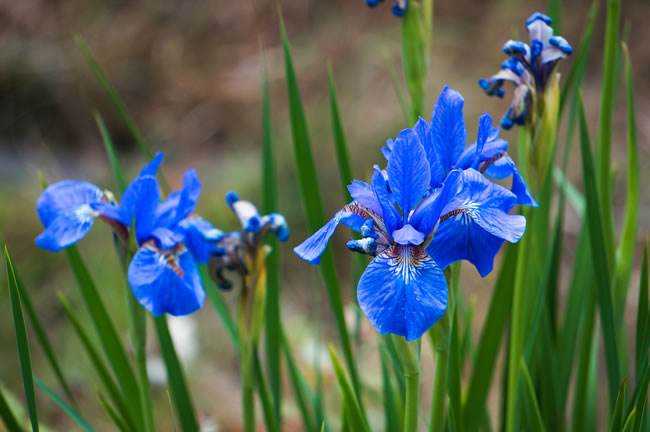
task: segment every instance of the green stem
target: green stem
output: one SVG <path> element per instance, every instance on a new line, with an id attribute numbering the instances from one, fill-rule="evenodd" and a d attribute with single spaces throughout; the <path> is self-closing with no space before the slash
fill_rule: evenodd
<path id="1" fill-rule="evenodd" d="M 242 345 L 241 356 L 241 371 L 242 411 L 244 422 L 244 430 L 247 432 L 255 432 L 255 422 L 254 385 L 254 367 L 252 346 L 249 343 Z"/>
<path id="2" fill-rule="evenodd" d="M 403 337 L 394 337 L 399 352 L 402 365 L 405 382 L 405 397 L 404 420 L 404 432 L 416 432 L 418 428 L 419 396 L 419 383 L 420 371 L 418 350 L 419 342 L 408 343 Z"/>
<path id="3" fill-rule="evenodd" d="M 433 327 L 429 333 L 434 351 L 434 358 L 435 362 L 434 369 L 434 373 L 433 392 L 431 404 L 431 420 L 429 430 L 431 432 L 440 432 L 444 431 L 445 425 L 445 405 L 447 389 L 447 375 L 449 359 L 449 319 L 447 314 L 442 319 L 440 323 Z"/>

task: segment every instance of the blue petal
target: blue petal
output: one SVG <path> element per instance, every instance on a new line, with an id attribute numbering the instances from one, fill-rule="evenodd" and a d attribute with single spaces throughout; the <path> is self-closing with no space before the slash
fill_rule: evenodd
<path id="1" fill-rule="evenodd" d="M 136 214 L 136 208 L 138 207 L 140 199 L 152 199 L 148 194 L 154 186 L 158 189 L 158 184 L 156 178 L 157 172 L 164 159 L 163 153 L 159 152 L 150 162 L 141 169 L 140 173 L 127 187 L 122 196 L 114 218 L 127 227 L 131 225 Z M 154 202 L 158 204 L 159 191 L 158 196 Z"/>
<path id="2" fill-rule="evenodd" d="M 224 233 L 220 230 L 214 227 L 210 222 L 203 218 L 198 216 L 192 216 L 180 222 L 179 227 L 184 231 L 184 244 L 193 255 L 197 262 L 202 263 L 206 263 L 210 258 L 215 249 L 217 242 L 223 237 Z"/>
<path id="3" fill-rule="evenodd" d="M 71 211 L 60 213 L 55 219 L 50 221 L 44 232 L 37 236 L 35 242 L 37 246 L 43 249 L 55 252 L 72 245 L 79 241 L 89 232 L 98 213 L 88 205 L 84 204 L 76 209 Z"/>
<path id="4" fill-rule="evenodd" d="M 169 195 L 165 201 L 156 209 L 156 225 L 171 228 L 190 215 L 195 209 L 201 190 L 201 184 L 195 170 L 192 169 L 185 172 L 183 179 L 183 185 L 180 191 L 176 191 Z"/>
<path id="5" fill-rule="evenodd" d="M 537 207 L 538 204 L 532 195 L 525 180 L 514 162 L 507 153 L 489 165 L 485 171 L 485 174 L 490 177 L 497 179 L 502 179 L 512 176 L 512 180 L 511 191 L 517 196 L 517 204 Z"/>
<path id="6" fill-rule="evenodd" d="M 361 308 L 374 327 L 382 334 L 393 333 L 404 337 L 408 340 L 416 340 L 445 314 L 447 303 L 447 284 L 441 268 L 421 248 L 407 247 L 394 247 L 376 257 L 368 266 L 360 279 L 357 290 L 358 301 Z"/>
<path id="7" fill-rule="evenodd" d="M 243 229 L 248 232 L 258 232 L 262 226 L 261 218 L 256 207 L 250 201 L 241 200 L 235 192 L 231 191 L 226 194 L 226 201 L 229 206 L 240 222 Z"/>
<path id="8" fill-rule="evenodd" d="M 404 219 L 408 216 L 409 212 L 418 204 L 429 188 L 430 180 L 430 172 L 426 154 L 416 134 L 412 131 L 408 135 L 397 138 L 387 168 L 389 185 L 392 192 L 403 213 Z"/>
<path id="9" fill-rule="evenodd" d="M 381 170 L 375 165 L 371 184 L 376 197 L 381 207 L 381 214 L 387 233 L 391 233 L 396 229 L 400 222 L 399 217 L 394 205 L 394 197 L 389 188 L 388 183 Z"/>
<path id="10" fill-rule="evenodd" d="M 149 176 L 139 178 L 133 189 L 137 188 L 137 192 L 134 192 L 134 198 L 133 211 L 135 219 L 136 233 L 136 238 L 139 245 L 149 239 L 152 232 L 157 226 L 157 222 L 156 211 L 159 205 L 160 199 L 160 195 L 159 184 L 155 177 Z"/>
<path id="11" fill-rule="evenodd" d="M 101 190 L 96 186 L 86 181 L 68 180 L 64 180 L 49 185 L 41 194 L 37 202 L 36 209 L 42 224 L 46 227 L 52 223 L 56 218 L 62 214 L 75 210 L 85 204 L 90 205 L 101 202 L 102 194 Z"/>
<path id="12" fill-rule="evenodd" d="M 451 171 L 445 180 L 442 187 L 437 189 L 421 202 L 408 221 L 418 230 L 428 236 L 432 232 L 439 219 L 441 212 L 458 190 L 461 171 L 456 169 Z"/>
<path id="13" fill-rule="evenodd" d="M 412 245 L 416 246 L 422 244 L 425 238 L 425 234 L 421 233 L 409 224 L 405 224 L 402 228 L 393 232 L 392 235 L 394 242 L 401 245 Z"/>
<path id="14" fill-rule="evenodd" d="M 315 233 L 298 246 L 294 248 L 294 252 L 301 258 L 311 264 L 319 264 L 321 255 L 324 253 L 330 239 L 334 233 L 339 224 L 342 223 L 352 227 L 360 227 L 364 221 L 363 217 L 353 212 L 353 206 L 348 205 L 339 211 L 322 227 Z"/>
<path id="15" fill-rule="evenodd" d="M 290 234 L 290 230 L 288 225 L 284 216 L 278 213 L 271 213 L 266 215 L 261 218 L 261 224 L 263 228 L 267 229 L 271 232 L 275 234 L 279 241 L 284 242 L 288 240 Z"/>
<path id="16" fill-rule="evenodd" d="M 204 302 L 205 296 L 195 262 L 191 255 L 188 251 L 182 251 L 171 264 L 164 253 L 146 246 L 139 249 L 129 265 L 128 278 L 133 294 L 142 306 L 155 316 L 159 316 L 168 313 L 175 316 L 180 316 L 190 314 L 201 308 Z"/>
<path id="17" fill-rule="evenodd" d="M 139 177 L 150 176 L 156 176 L 160 166 L 164 160 L 164 152 L 157 152 L 154 156 L 151 161 L 142 168 L 140 172 Z"/>
<path id="18" fill-rule="evenodd" d="M 466 132 L 463 115 L 463 109 L 464 101 L 460 93 L 446 86 L 442 90 L 435 107 L 430 127 L 432 148 L 427 151 L 430 166 L 440 167 L 443 171 L 432 172 L 431 181 L 431 186 L 435 187 L 441 184 L 449 171 L 453 168 L 464 148 L 466 140 Z"/>
<path id="19" fill-rule="evenodd" d="M 365 182 L 357 180 L 353 180 L 351 184 L 347 188 L 353 201 L 379 215 L 382 213 L 381 206 L 371 186 Z"/>
<path id="20" fill-rule="evenodd" d="M 503 187 L 491 182 L 478 172 L 469 168 L 462 173 L 462 187 L 459 192 L 443 211 L 441 222 L 428 249 L 429 253 L 443 268 L 455 261 L 465 259 L 473 263 L 482 276 L 487 275 L 492 269 L 493 260 L 503 241 L 516 242 L 521 238 L 525 229 L 525 217 L 517 215 L 511 215 L 507 213 L 516 203 L 515 195 Z"/>

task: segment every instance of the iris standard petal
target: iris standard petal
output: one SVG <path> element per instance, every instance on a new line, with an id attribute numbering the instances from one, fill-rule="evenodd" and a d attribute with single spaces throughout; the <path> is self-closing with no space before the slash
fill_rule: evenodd
<path id="1" fill-rule="evenodd" d="M 184 244 L 193 255 L 197 262 L 202 263 L 206 263 L 210 258 L 215 248 L 218 241 L 223 237 L 224 233 L 220 230 L 216 228 L 207 220 L 199 216 L 194 215 L 180 222 L 179 228 L 183 230 L 184 236 Z"/>
<path id="2" fill-rule="evenodd" d="M 434 191 L 426 198 L 421 202 L 411 216 L 409 222 L 419 231 L 427 235 L 431 233 L 436 225 L 443 209 L 457 192 L 459 187 L 459 182 L 461 171 L 454 168 L 449 174 L 445 180 L 442 187 Z"/>
<path id="3" fill-rule="evenodd" d="M 83 238 L 89 232 L 98 213 L 87 204 L 83 204 L 74 210 L 61 213 L 53 220 L 51 220 L 44 232 L 37 236 L 35 243 L 40 248 L 54 252 L 58 251 L 74 244 Z"/>
<path id="4" fill-rule="evenodd" d="M 240 222 L 243 229 L 249 232 L 257 232 L 261 227 L 261 218 L 257 209 L 251 202 L 240 199 L 237 193 L 231 191 L 226 194 L 226 201 L 229 206 Z"/>
<path id="5" fill-rule="evenodd" d="M 373 191 L 381 207 L 381 216 L 387 232 L 389 234 L 397 228 L 400 222 L 399 217 L 394 204 L 394 197 L 389 187 L 388 182 L 380 169 L 375 165 L 371 182 Z"/>
<path id="6" fill-rule="evenodd" d="M 201 308 L 204 302 L 205 296 L 195 262 L 191 255 L 188 251 L 183 251 L 178 254 L 166 253 L 144 246 L 137 251 L 129 266 L 128 273 L 128 278 L 133 294 L 142 306 L 155 316 L 159 316 L 168 313 L 175 316 L 187 315 Z"/>
<path id="7" fill-rule="evenodd" d="M 512 176 L 511 191 L 517 196 L 517 204 L 537 207 L 538 204 L 532 195 L 525 180 L 518 169 L 515 163 L 506 152 L 503 155 L 490 163 L 487 167 L 484 172 L 488 176 L 497 179 L 503 179 Z"/>
<path id="8" fill-rule="evenodd" d="M 158 182 L 156 178 L 152 176 L 146 176 L 140 178 L 137 183 L 137 195 L 134 199 L 133 209 L 133 214 L 135 218 L 136 236 L 139 245 L 145 241 L 148 240 L 152 232 L 157 226 L 156 210 L 160 204 L 160 190 Z"/>
<path id="9" fill-rule="evenodd" d="M 443 271 L 430 256 L 419 247 L 394 246 L 377 256 L 367 267 L 360 279 L 357 290 L 358 301 L 361 309 L 380 334 L 393 333 L 404 337 L 408 340 L 416 340 L 429 328 L 443 316 L 447 307 L 447 286 Z"/>
<path id="10" fill-rule="evenodd" d="M 354 228 L 360 227 L 366 219 L 354 211 L 356 207 L 353 203 L 346 206 L 335 214 L 327 223 L 302 243 L 294 248 L 294 252 L 301 258 L 311 264 L 319 264 L 321 255 L 324 253 L 330 239 L 334 233 L 339 224 L 343 223 Z"/>
<path id="11" fill-rule="evenodd" d="M 431 177 L 431 185 L 435 187 L 442 183 L 447 173 L 451 170 L 461 154 L 464 148 L 466 140 L 466 130 L 463 115 L 463 111 L 464 101 L 461 95 L 456 91 L 445 85 L 439 96 L 432 117 L 430 130 L 432 149 L 426 149 L 430 166 L 439 166 L 443 168 L 444 175 L 437 174 Z"/>
<path id="12" fill-rule="evenodd" d="M 381 214 L 382 212 L 381 206 L 370 184 L 359 180 L 353 180 L 351 184 L 347 188 L 353 201 L 377 214 Z"/>
<path id="13" fill-rule="evenodd" d="M 36 209 L 42 224 L 46 227 L 52 223 L 59 215 L 73 211 L 84 205 L 88 205 L 101 202 L 102 196 L 102 191 L 96 186 L 86 181 L 68 180 L 64 180 L 49 185 L 41 194 L 37 202 Z"/>
<path id="14" fill-rule="evenodd" d="M 388 178 L 388 182 L 395 199 L 403 213 L 403 219 L 405 220 L 410 212 L 420 201 L 426 193 L 430 184 L 430 172 L 426 154 L 415 132 L 411 132 L 396 139 L 387 168 Z"/>

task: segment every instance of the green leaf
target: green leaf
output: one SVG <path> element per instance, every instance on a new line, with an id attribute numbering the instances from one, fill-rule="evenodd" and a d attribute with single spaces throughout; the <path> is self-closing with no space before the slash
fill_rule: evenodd
<path id="1" fill-rule="evenodd" d="M 266 430 L 270 432 L 279 432 L 279 424 L 277 420 L 275 411 L 270 398 L 268 386 L 265 379 L 257 351 L 254 354 L 254 360 L 255 378 L 260 399 L 264 415 Z"/>
<path id="2" fill-rule="evenodd" d="M 473 368 L 463 408 L 463 413 L 466 423 L 467 430 L 475 430 L 481 421 L 480 417 L 475 414 L 481 411 L 485 404 L 494 372 L 497 358 L 499 353 L 506 325 L 512 306 L 512 296 L 517 256 L 517 246 L 509 245 L 506 250 L 503 262 L 497 278 L 483 328 L 472 364 Z"/>
<path id="3" fill-rule="evenodd" d="M 109 133 L 105 123 L 102 117 L 99 113 L 95 113 L 94 116 L 95 120 L 101 135 L 105 150 L 116 184 L 118 190 L 123 193 L 127 186 L 127 183 L 123 174 L 117 153 L 115 150 L 112 139 Z"/>
<path id="4" fill-rule="evenodd" d="M 593 266 L 596 275 L 597 297 L 604 342 L 608 377 L 610 404 L 615 402 L 618 386 L 620 382 L 620 370 L 614 322 L 610 273 L 607 255 L 607 247 L 604 236 L 603 222 L 601 218 L 600 205 L 595 183 L 596 179 L 586 120 L 583 106 L 581 101 L 580 106 L 580 137 L 583 171 L 583 179 L 587 204 L 587 220 L 589 229 Z"/>
<path id="5" fill-rule="evenodd" d="M 622 226 L 619 246 L 616 252 L 616 263 L 614 285 L 615 310 L 618 323 L 622 320 L 623 312 L 632 270 L 638 225 L 639 197 L 639 169 L 637 137 L 634 101 L 634 90 L 632 74 L 632 66 L 627 46 L 623 44 L 627 101 L 627 189 L 624 221 Z"/>
<path id="6" fill-rule="evenodd" d="M 118 115 L 134 138 L 138 147 L 143 154 L 149 158 L 153 157 L 153 153 L 150 148 L 143 135 L 130 115 L 126 106 L 117 91 L 110 82 L 104 70 L 96 60 L 88 44 L 80 35 L 76 35 L 74 39 L 88 66 L 102 88 L 107 94 L 110 100 L 116 109 Z"/>
<path id="7" fill-rule="evenodd" d="M 603 73 L 600 106 L 597 160 L 598 166 L 597 172 L 599 201 L 603 206 L 602 216 L 603 244 L 608 255 L 608 264 L 613 260 L 614 228 L 612 201 L 611 147 L 612 135 L 612 126 L 617 76 L 617 52 L 619 44 L 619 35 L 621 0 L 607 0 L 607 6 L 603 63 Z M 614 389 L 619 385 L 615 382 Z M 610 393 L 613 391 L 610 384 Z"/>
<path id="8" fill-rule="evenodd" d="M 276 420 L 279 422 L 275 427 L 280 428 L 282 387 L 281 364 L 281 347 L 280 328 L 281 324 L 280 311 L 280 257 L 278 247 L 279 243 L 272 235 L 268 243 L 272 250 L 266 258 L 267 280 L 266 279 L 267 292 L 265 318 L 265 349 L 269 380 Z M 274 154 L 271 121 L 271 108 L 267 74 L 264 69 L 262 83 L 262 128 L 263 132 L 262 165 L 262 209 L 265 214 L 277 211 L 278 204 L 277 179 Z"/>
<path id="9" fill-rule="evenodd" d="M 136 430 L 135 424 L 127 407 L 124 399 L 119 389 L 108 368 L 105 364 L 100 355 L 98 350 L 85 330 L 74 309 L 63 295 L 59 294 L 59 300 L 63 308 L 64 313 L 71 324 L 92 364 L 99 379 L 111 400 L 119 412 L 120 423 L 126 423 L 131 430 Z M 110 412 L 109 416 L 113 417 Z"/>
<path id="10" fill-rule="evenodd" d="M 324 223 L 324 211 L 318 183 L 316 166 L 313 158 L 307 124 L 291 54 L 291 49 L 283 20 L 280 17 L 280 27 L 284 53 L 286 77 L 294 152 L 303 204 L 311 231 L 317 231 Z M 359 396 L 361 392 L 361 384 L 354 359 L 349 335 L 345 321 L 341 291 L 331 251 L 327 250 L 321 258 L 320 269 L 327 290 L 330 306 L 333 312 L 347 367 L 350 373 L 355 393 Z"/>
<path id="11" fill-rule="evenodd" d="M 637 310 L 636 333 L 636 359 L 635 367 L 638 384 L 642 372 L 648 360 L 648 351 L 650 343 L 650 314 L 648 296 L 649 283 L 648 268 L 648 246 L 644 247 L 639 285 L 639 293 Z"/>
<path id="12" fill-rule="evenodd" d="M 297 366 L 293 356 L 291 347 L 283 331 L 281 335 L 282 339 L 282 346 L 289 374 L 289 378 L 292 385 L 295 400 L 302 417 L 304 428 L 307 431 L 314 431 L 318 430 L 317 426 L 313 419 L 307 400 L 309 399 L 309 389 L 302 374 Z"/>
<path id="13" fill-rule="evenodd" d="M 25 288 L 20 277 L 14 267 L 14 272 L 20 293 L 20 297 L 24 308 L 30 321 L 38 342 L 45 355 L 47 360 L 53 371 L 67 398 L 74 403 L 75 400 L 69 385 L 64 377 L 63 373 L 54 351 L 52 344 L 34 307 L 29 293 Z"/>
<path id="14" fill-rule="evenodd" d="M 7 245 L 5 243 L 4 251 L 9 290 L 11 301 L 13 319 L 23 384 L 31 424 L 33 432 L 38 432 L 39 428 L 36 401 L 32 371 L 32 367 L 28 337 L 22 310 L 20 288 L 9 252 Z"/>
<path id="15" fill-rule="evenodd" d="M 64 412 L 70 417 L 79 428 L 86 432 L 91 432 L 94 430 L 90 424 L 79 414 L 75 408 L 70 405 L 52 390 L 42 381 L 36 377 L 35 381 L 38 387 Z"/>
<path id="16" fill-rule="evenodd" d="M 162 356 L 166 366 L 168 383 L 176 411 L 181 427 L 184 432 L 199 430 L 199 426 L 195 416 L 195 412 L 185 380 L 183 371 L 174 347 L 165 316 L 161 316 L 154 319 L 155 326 Z"/>
<path id="17" fill-rule="evenodd" d="M 204 288 L 209 299 L 215 311 L 221 320 L 231 340 L 234 349 L 238 352 L 240 344 L 237 326 L 227 305 L 215 283 L 209 276 L 206 266 L 200 266 L 199 271 Z"/>
<path id="18" fill-rule="evenodd" d="M 404 73 L 408 90 L 411 98 L 411 108 L 410 123 L 414 123 L 422 113 L 424 94 L 424 81 L 426 77 L 425 42 L 425 32 L 422 17 L 421 5 L 415 2 L 411 2 L 402 20 L 402 57 Z"/>
<path id="19" fill-rule="evenodd" d="M 73 246 L 66 249 L 66 254 L 84 302 L 88 311 L 106 357 L 110 360 L 110 365 L 120 386 L 125 403 L 130 415 L 143 430 L 145 429 L 138 382 L 117 332 L 108 312 L 105 307 L 93 280 L 77 248 Z"/>
<path id="20" fill-rule="evenodd" d="M 536 395 L 535 390 L 530 373 L 525 362 L 522 358 L 520 364 L 521 373 L 524 380 L 524 385 L 525 389 L 524 393 L 525 397 L 524 398 L 527 416 L 529 419 L 529 426 L 531 431 L 542 432 L 546 430 L 542 417 Z"/>
<path id="21" fill-rule="evenodd" d="M 383 402 L 385 429 L 388 432 L 399 432 L 403 420 L 400 417 L 400 411 L 397 406 L 397 399 L 392 382 L 388 364 L 390 360 L 389 355 L 384 344 L 380 344 L 379 349 L 380 353 L 381 369 L 382 382 Z"/>
<path id="22" fill-rule="evenodd" d="M 613 432 L 622 430 L 623 426 L 625 405 L 626 405 L 626 396 L 627 382 L 628 381 L 624 380 L 620 387 L 616 400 L 612 414 L 611 419 L 609 430 Z"/>
<path id="23" fill-rule="evenodd" d="M 594 0 L 591 5 L 588 12 L 582 36 L 574 57 L 572 66 L 564 82 L 560 98 L 560 115 L 562 114 L 566 103 L 569 97 L 572 93 L 577 97 L 576 89 L 580 87 L 584 77 L 591 47 L 594 27 L 598 16 L 599 6 L 599 0 Z"/>
<path id="24" fill-rule="evenodd" d="M 559 34 L 561 31 L 561 23 L 562 1 L 560 0 L 549 0 L 548 3 L 547 11 L 553 22 L 553 26 L 555 33 Z"/>
<path id="25" fill-rule="evenodd" d="M 459 320 L 458 315 L 460 310 L 458 298 L 459 293 L 460 263 L 456 263 L 450 269 L 451 275 L 449 279 L 450 292 L 452 296 L 451 327 L 449 333 L 449 356 L 448 379 L 448 389 L 451 418 L 453 419 L 454 430 L 459 431 L 464 431 L 464 419 L 461 413 L 461 379 L 462 365 L 460 361 L 460 355 Z"/>
<path id="26" fill-rule="evenodd" d="M 350 382 L 344 370 L 340 360 L 331 344 L 328 348 L 330 356 L 339 387 L 343 397 L 343 402 L 347 409 L 352 430 L 357 431 L 363 431 L 370 432 L 370 427 L 364 411 L 361 407 Z"/>
<path id="27" fill-rule="evenodd" d="M 328 87 L 330 106 L 330 111 L 333 135 L 339 172 L 343 195 L 346 202 L 351 201 L 351 197 L 348 191 L 347 187 L 353 180 L 349 153 L 347 143 L 341 119 L 336 89 L 331 64 L 328 64 Z"/>
<path id="28" fill-rule="evenodd" d="M 566 176 L 559 167 L 554 167 L 553 172 L 554 180 L 578 215 L 581 216 L 584 214 L 585 202 L 585 198 L 576 188 Z"/>
<path id="29" fill-rule="evenodd" d="M 8 432 L 22 432 L 23 430 L 20 426 L 14 414 L 11 410 L 0 385 L 0 417 Z"/>

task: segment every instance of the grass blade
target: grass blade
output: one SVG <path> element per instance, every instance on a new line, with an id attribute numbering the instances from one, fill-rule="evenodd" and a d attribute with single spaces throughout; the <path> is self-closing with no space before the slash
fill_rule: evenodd
<path id="1" fill-rule="evenodd" d="M 521 358 L 520 366 L 525 388 L 524 394 L 524 398 L 527 416 L 529 420 L 530 431 L 541 432 L 546 431 L 540 410 L 531 376 L 525 361 Z"/>
<path id="2" fill-rule="evenodd" d="M 107 94 L 112 103 L 116 109 L 118 115 L 134 138 L 137 146 L 143 154 L 150 158 L 154 155 L 146 141 L 144 136 L 131 117 L 125 104 L 116 90 L 110 82 L 104 70 L 96 60 L 88 44 L 80 35 L 76 35 L 74 39 L 88 66 L 102 88 Z"/>
<path id="3" fill-rule="evenodd" d="M 101 357 L 98 350 L 95 346 L 86 332 L 74 309 L 63 295 L 59 293 L 59 300 L 63 308 L 64 313 L 71 324 L 92 364 L 99 379 L 108 395 L 120 414 L 120 423 L 126 423 L 132 431 L 136 429 L 134 421 L 119 390 L 118 386 Z"/>
<path id="4" fill-rule="evenodd" d="M 615 310 L 618 323 L 622 318 L 624 306 L 632 270 L 638 225 L 639 197 L 639 167 L 636 123 L 634 103 L 634 90 L 632 74 L 632 66 L 627 46 L 623 44 L 622 49 L 624 56 L 624 65 L 626 85 L 627 107 L 627 187 L 625 213 L 619 245 L 616 255 L 616 263 L 614 285 Z"/>
<path id="5" fill-rule="evenodd" d="M 625 403 L 626 399 L 626 381 L 623 382 L 618 393 L 612 414 L 611 419 L 609 430 L 613 432 L 622 430 L 623 427 Z"/>
<path id="6" fill-rule="evenodd" d="M 26 401 L 32 429 L 34 432 L 38 432 L 39 428 L 36 401 L 32 371 L 32 367 L 28 337 L 23 315 L 20 288 L 9 252 L 7 245 L 5 243 L 4 252 L 13 319 L 22 378 Z"/>
<path id="7" fill-rule="evenodd" d="M 42 324 L 34 307 L 29 293 L 25 288 L 15 268 L 14 272 L 19 290 L 23 306 L 26 312 L 40 346 L 44 353 L 47 360 L 67 398 L 74 403 L 75 400 L 69 385 L 64 377 L 62 370 L 55 354 L 54 349 L 45 329 Z"/>
<path id="8" fill-rule="evenodd" d="M 583 179 L 587 204 L 587 219 L 589 230 L 593 265 L 596 276 L 597 296 L 605 349 L 609 388 L 610 404 L 614 404 L 620 382 L 620 372 L 613 312 L 610 272 L 606 253 L 607 247 L 604 236 L 603 222 L 601 218 L 599 199 L 595 184 L 596 179 L 587 126 L 583 105 L 581 101 L 580 106 L 580 137 L 583 171 Z"/>
<path id="9" fill-rule="evenodd" d="M 271 235 L 267 244 L 272 248 L 266 259 L 267 278 L 266 282 L 267 292 L 265 316 L 265 349 L 270 388 L 275 412 L 275 417 L 278 422 L 277 426 L 279 430 L 281 419 L 281 407 L 282 385 L 281 373 L 280 304 L 280 257 L 278 248 L 279 242 Z M 262 209 L 265 214 L 277 211 L 278 204 L 277 177 L 276 173 L 271 124 L 271 109 L 268 80 L 266 70 L 263 72 L 262 89 L 262 124 L 263 134 L 262 165 Z"/>
<path id="10" fill-rule="evenodd" d="M 195 412 L 185 380 L 182 368 L 174 347 L 165 316 L 161 316 L 154 319 L 157 334 L 161 352 L 163 358 L 166 366 L 168 383 L 176 411 L 181 427 L 184 432 L 199 430 L 199 426 L 195 416 Z"/>
<path id="11" fill-rule="evenodd" d="M 255 378 L 258 392 L 264 415 L 266 430 L 270 432 L 279 432 L 279 424 L 275 416 L 275 409 L 270 398 L 269 391 L 263 372 L 257 351 L 254 354 L 254 360 Z"/>
<path id="12" fill-rule="evenodd" d="M 382 343 L 379 348 L 380 352 L 383 399 L 383 404 L 385 420 L 385 430 L 388 432 L 398 432 L 403 421 L 400 417 L 400 411 L 397 407 L 396 397 L 388 366 L 390 360 L 387 351 Z"/>
<path id="13" fill-rule="evenodd" d="M 361 431 L 370 432 L 370 427 L 364 411 L 361 407 L 352 387 L 351 383 L 344 370 L 341 362 L 333 347 L 330 345 L 328 348 L 330 356 L 339 387 L 343 397 L 343 402 L 347 409 L 347 413 L 349 414 L 350 426 L 354 431 Z"/>
<path id="14" fill-rule="evenodd" d="M 349 153 L 347 143 L 340 115 L 339 104 L 338 104 L 336 88 L 334 81 L 331 64 L 328 64 L 328 89 L 330 105 L 330 111 L 333 135 L 343 195 L 346 202 L 351 201 L 351 197 L 347 189 L 347 187 L 353 180 Z"/>
<path id="15" fill-rule="evenodd" d="M 123 193 L 127 186 L 127 183 L 123 174 L 117 153 L 115 150 L 112 139 L 109 133 L 105 123 L 102 117 L 98 112 L 94 114 L 95 121 L 100 132 L 109 163 L 116 183 L 116 189 Z"/>
<path id="16" fill-rule="evenodd" d="M 302 417 L 305 431 L 314 431 L 318 430 L 313 418 L 307 402 L 309 398 L 309 390 L 304 378 L 301 373 L 294 360 L 291 347 L 288 342 L 286 336 L 283 331 L 282 336 L 282 346 L 289 374 L 290 381 L 292 385 L 295 400 Z"/>
<path id="17" fill-rule="evenodd" d="M 38 387 L 64 412 L 68 415 L 80 429 L 86 432 L 91 432 L 94 430 L 90 424 L 79 414 L 75 408 L 70 405 L 52 390 L 42 381 L 36 377 L 35 381 Z"/>
<path id="18" fill-rule="evenodd" d="M 421 5 L 412 1 L 408 8 L 402 22 L 402 57 L 404 73 L 408 91 L 411 98 L 411 108 L 410 123 L 414 123 L 422 113 L 424 94 L 424 81 L 426 77 L 425 42 L 424 37 L 426 32 L 423 28 L 423 22 L 421 9 Z"/>
<path id="19" fill-rule="evenodd" d="M 650 314 L 648 298 L 648 289 L 649 285 L 648 278 L 648 246 L 644 248 L 640 277 L 638 306 L 637 315 L 636 338 L 636 369 L 637 384 L 648 360 L 648 351 L 650 343 Z"/>
<path id="20" fill-rule="evenodd" d="M 14 414 L 11 410 L 2 390 L 2 388 L 0 385 L 0 417 L 8 432 L 22 432 L 23 430 L 19 424 Z"/>
<path id="21" fill-rule="evenodd" d="M 602 220 L 602 229 L 604 230 L 603 243 L 608 254 L 613 253 L 614 235 L 614 227 L 612 203 L 611 148 L 613 112 L 617 70 L 617 53 L 619 42 L 619 33 L 621 0 L 607 0 L 607 5 L 603 65 L 603 73 L 600 106 L 598 145 L 597 147 L 598 183 L 599 202 L 603 205 Z M 610 263 L 613 257 L 609 255 L 608 259 Z M 615 383 L 615 388 L 619 385 Z"/>
<path id="22" fill-rule="evenodd" d="M 324 211 L 318 183 L 315 163 L 313 158 L 307 124 L 294 67 L 288 37 L 282 19 L 280 19 L 280 24 L 285 62 L 285 68 L 295 157 L 299 180 L 304 206 L 311 231 L 316 231 L 324 224 Z M 326 286 L 330 304 L 335 320 L 347 367 L 349 371 L 355 392 L 359 397 L 361 393 L 361 385 L 353 356 L 349 334 L 345 321 L 341 291 L 331 251 L 327 250 L 321 257 L 320 270 Z"/>
<path id="23" fill-rule="evenodd" d="M 202 283 L 205 289 L 207 295 L 215 311 L 221 320 L 231 340 L 231 342 L 235 351 L 239 351 L 240 344 L 237 326 L 227 305 L 213 280 L 208 274 L 207 266 L 200 266 L 199 270 Z"/>
<path id="24" fill-rule="evenodd" d="M 463 407 L 463 415 L 466 420 L 466 429 L 475 430 L 481 420 L 475 413 L 480 412 L 485 403 L 495 369 L 496 361 L 498 355 L 512 303 L 512 296 L 517 256 L 517 246 L 507 246 L 504 259 L 496 283 L 481 335 L 479 341 L 473 363 L 473 369 Z"/>
<path id="25" fill-rule="evenodd" d="M 144 431 L 145 425 L 141 405 L 139 385 L 128 358 L 114 325 L 106 309 L 93 280 L 77 248 L 73 246 L 65 250 L 83 299 L 101 343 L 102 348 L 109 361 L 120 387 L 128 410 L 131 416 Z"/>

